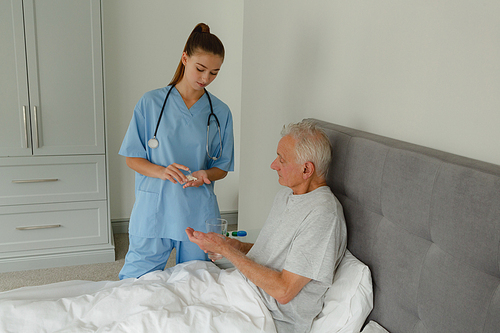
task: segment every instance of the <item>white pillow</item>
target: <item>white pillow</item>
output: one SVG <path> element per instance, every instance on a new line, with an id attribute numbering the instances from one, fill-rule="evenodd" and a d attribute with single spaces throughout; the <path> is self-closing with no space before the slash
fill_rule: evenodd
<path id="1" fill-rule="evenodd" d="M 326 293 L 324 306 L 322 312 L 317 316 L 313 322 L 311 330 L 312 333 L 346 333 L 359 332 L 366 319 L 373 307 L 373 294 L 371 274 L 369 268 L 347 250 L 345 255 L 338 267 L 334 277 L 333 284 Z"/>
<path id="2" fill-rule="evenodd" d="M 370 321 L 365 327 L 361 333 L 389 333 L 389 331 L 388 331 L 375 321 Z"/>

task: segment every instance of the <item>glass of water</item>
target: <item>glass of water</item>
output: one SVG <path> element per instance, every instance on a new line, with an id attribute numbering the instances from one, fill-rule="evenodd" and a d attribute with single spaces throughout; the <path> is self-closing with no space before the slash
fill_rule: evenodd
<path id="1" fill-rule="evenodd" d="M 213 232 L 224 238 L 225 238 L 227 231 L 227 220 L 220 218 L 212 218 L 207 220 L 206 221 L 206 227 L 207 233 L 209 232 Z M 208 254 L 208 258 L 213 261 L 221 259 L 223 257 L 221 254 L 215 253 L 208 251 L 207 254 Z"/>

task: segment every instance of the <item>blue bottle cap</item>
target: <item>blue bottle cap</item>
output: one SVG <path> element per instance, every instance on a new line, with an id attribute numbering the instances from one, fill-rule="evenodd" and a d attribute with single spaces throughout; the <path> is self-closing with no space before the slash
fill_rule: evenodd
<path id="1" fill-rule="evenodd" d="M 236 237 L 243 237 L 247 235 L 247 232 L 242 230 L 238 231 L 234 231 L 230 234 L 231 233 L 226 233 L 226 236 L 231 236 L 229 235 Z"/>

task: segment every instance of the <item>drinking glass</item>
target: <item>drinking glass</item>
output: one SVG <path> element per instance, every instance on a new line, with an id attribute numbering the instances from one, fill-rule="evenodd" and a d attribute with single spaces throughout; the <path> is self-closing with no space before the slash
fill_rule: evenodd
<path id="1" fill-rule="evenodd" d="M 227 220 L 220 218 L 212 218 L 207 220 L 206 221 L 206 227 L 207 233 L 209 232 L 213 232 L 224 238 L 226 236 L 227 230 Z M 207 254 L 208 254 L 208 258 L 213 261 L 221 259 L 223 257 L 221 254 L 215 253 L 208 251 Z"/>

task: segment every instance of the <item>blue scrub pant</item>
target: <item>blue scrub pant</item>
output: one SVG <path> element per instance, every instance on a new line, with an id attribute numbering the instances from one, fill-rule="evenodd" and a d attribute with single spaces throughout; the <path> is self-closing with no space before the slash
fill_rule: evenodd
<path id="1" fill-rule="evenodd" d="M 192 260 L 208 260 L 206 253 L 195 244 L 189 241 L 178 241 L 165 238 L 146 238 L 135 236 L 129 234 L 129 249 L 125 258 L 125 263 L 119 274 L 119 280 L 132 277 L 137 278 L 143 275 L 156 270 L 164 270 L 168 259 L 173 248 L 176 248 L 176 264 Z"/>

